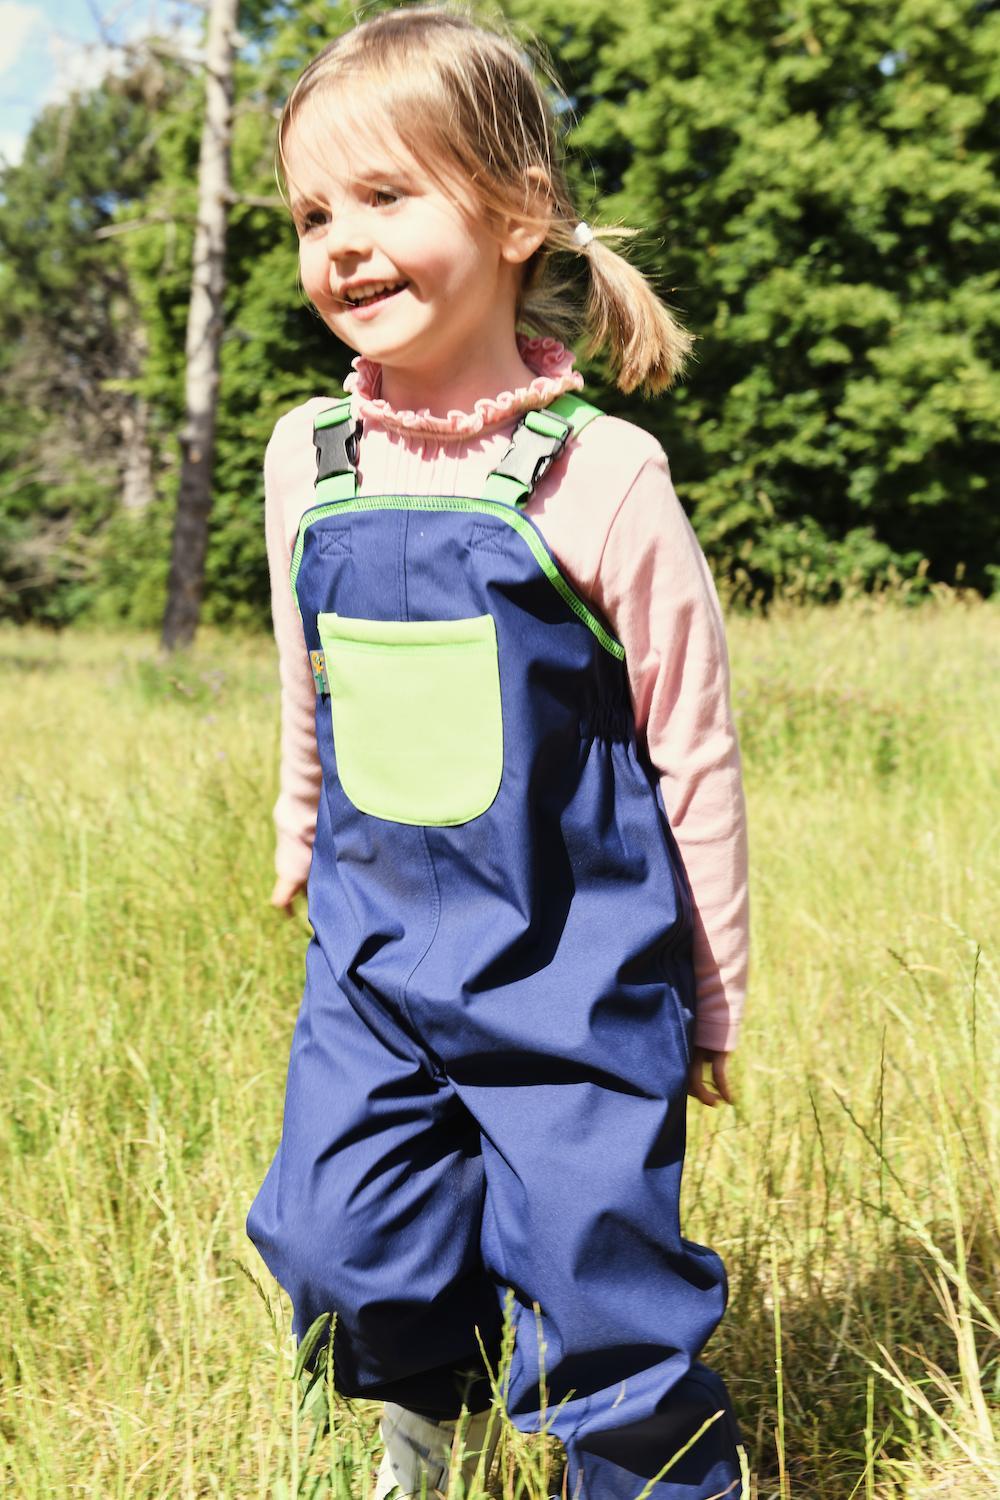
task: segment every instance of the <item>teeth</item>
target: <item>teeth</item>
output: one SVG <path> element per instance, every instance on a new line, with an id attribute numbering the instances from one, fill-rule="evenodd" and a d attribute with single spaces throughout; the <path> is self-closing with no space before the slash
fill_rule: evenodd
<path id="1" fill-rule="evenodd" d="M 367 285 L 363 288 L 355 291 L 345 293 L 346 300 L 353 302 L 364 301 L 384 291 L 398 289 L 404 283 L 376 283 Z"/>

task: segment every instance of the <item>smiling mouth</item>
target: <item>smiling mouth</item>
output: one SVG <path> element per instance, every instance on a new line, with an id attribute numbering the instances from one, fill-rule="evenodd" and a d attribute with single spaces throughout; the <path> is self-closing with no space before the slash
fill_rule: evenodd
<path id="1" fill-rule="evenodd" d="M 369 306 L 377 302 L 387 300 L 406 288 L 409 283 L 401 282 L 380 289 L 370 294 L 359 297 L 346 296 L 341 299 L 344 306 L 358 308 Z"/>

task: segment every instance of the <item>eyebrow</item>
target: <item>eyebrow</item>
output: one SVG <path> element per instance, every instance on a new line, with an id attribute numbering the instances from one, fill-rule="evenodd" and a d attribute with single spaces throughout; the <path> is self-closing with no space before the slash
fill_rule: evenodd
<path id="1" fill-rule="evenodd" d="M 392 181 L 412 186 L 414 180 L 412 172 L 405 167 L 383 164 L 384 165 L 361 169 L 354 174 L 353 183 L 361 185 L 371 185 Z M 316 196 L 305 194 L 291 198 L 290 203 L 292 212 L 298 212 L 304 207 L 320 201 Z"/>

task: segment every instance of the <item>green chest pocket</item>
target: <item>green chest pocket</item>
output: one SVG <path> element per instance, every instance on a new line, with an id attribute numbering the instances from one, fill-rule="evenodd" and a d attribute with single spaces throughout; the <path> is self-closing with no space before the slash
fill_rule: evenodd
<path id="1" fill-rule="evenodd" d="M 386 820 L 417 825 L 456 825 L 478 817 L 491 805 L 499 789 L 503 763 L 503 734 L 496 625 L 490 614 L 461 620 L 380 621 L 320 612 L 316 621 L 324 654 L 338 772 L 345 795 L 361 811 Z"/>

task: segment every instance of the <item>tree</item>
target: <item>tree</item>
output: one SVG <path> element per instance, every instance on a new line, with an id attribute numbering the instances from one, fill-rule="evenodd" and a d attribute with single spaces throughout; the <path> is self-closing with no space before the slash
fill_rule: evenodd
<path id="1" fill-rule="evenodd" d="M 93 537 L 126 493 L 132 506 L 148 504 L 153 488 L 148 409 L 138 389 L 143 347 L 132 290 L 119 240 L 101 237 L 120 214 L 133 213 L 157 176 L 158 162 L 150 77 L 145 74 L 115 80 L 41 113 L 30 132 L 21 163 L 0 171 L 0 455 L 0 609 L 16 618 L 39 617 L 55 622 L 70 618 L 81 602 L 95 565 Z"/>
<path id="2" fill-rule="evenodd" d="M 930 577 L 952 578 L 962 562 L 969 582 L 986 590 L 997 577 L 1000 509 L 994 502 L 1000 408 L 1000 192 L 993 115 L 1000 90 L 1000 9 L 976 0 L 903 0 L 892 12 L 870 0 L 805 0 L 779 11 L 748 0 L 638 0 L 627 8 L 605 0 L 507 0 L 507 10 L 549 45 L 573 107 L 563 112 L 583 216 L 645 227 L 643 243 L 628 245 L 699 338 L 687 377 L 655 403 L 620 396 L 600 358 L 585 369 L 595 401 L 652 429 L 667 449 L 678 488 L 719 579 L 742 596 L 793 587 L 815 598 L 834 597 L 851 576 L 865 584 L 930 559 Z M 64 620 L 85 609 L 159 626 L 171 545 L 169 505 L 150 505 L 132 526 L 123 507 L 127 454 L 141 452 L 122 414 L 146 424 L 156 493 L 174 498 L 186 427 L 185 340 L 193 275 L 202 76 L 167 61 L 165 87 L 150 64 L 132 86 L 111 79 L 75 108 L 40 119 L 21 174 L 9 168 L 0 181 L 0 612 Z M 204 580 L 194 617 L 265 625 L 269 616 L 260 461 L 274 418 L 308 395 L 336 396 L 352 353 L 331 337 L 297 289 L 295 236 L 273 184 L 274 123 L 304 62 L 353 20 L 354 7 L 311 0 L 245 0 L 239 19 L 249 41 L 237 57 L 210 512 L 202 490 Z"/>
<path id="3" fill-rule="evenodd" d="M 779 8 L 742 0 L 639 0 L 627 9 L 609 0 L 511 0 L 508 9 L 536 29 L 552 49 L 576 113 L 570 129 L 583 205 L 600 221 L 622 221 L 647 228 L 646 263 L 699 340 L 688 377 L 655 407 L 624 401 L 606 384 L 606 405 L 631 412 L 663 440 L 703 543 L 717 566 L 747 592 L 799 577 L 805 591 L 833 593 L 848 573 L 872 578 L 894 560 L 910 571 L 922 554 L 936 576 L 948 578 L 963 564 L 970 582 L 989 587 L 988 563 L 1000 556 L 1000 516 L 995 485 L 1000 389 L 1000 195 L 995 117 L 1000 86 L 1000 12 L 975 0 L 904 0 L 890 8 L 868 0 L 808 0 Z"/>
<path id="4" fill-rule="evenodd" d="M 208 14 L 205 83 L 205 111 L 198 172 L 198 210 L 186 344 L 186 421 L 181 435 L 182 461 L 162 643 L 167 651 L 189 643 L 194 636 L 200 609 L 211 502 L 219 370 L 219 350 L 222 336 L 227 212 L 230 189 L 229 170 L 237 0 L 211 0 Z"/>

